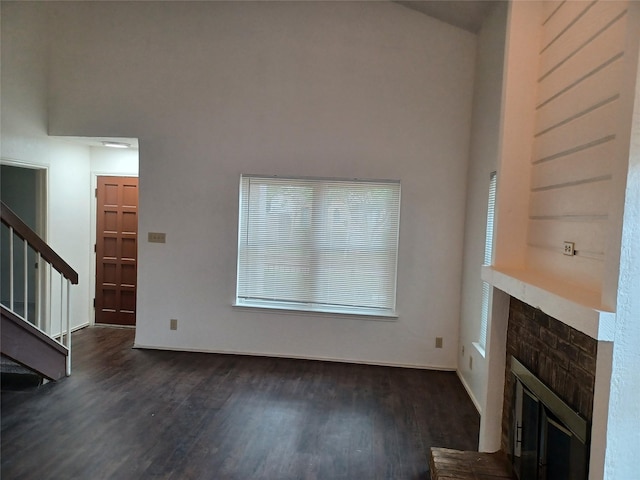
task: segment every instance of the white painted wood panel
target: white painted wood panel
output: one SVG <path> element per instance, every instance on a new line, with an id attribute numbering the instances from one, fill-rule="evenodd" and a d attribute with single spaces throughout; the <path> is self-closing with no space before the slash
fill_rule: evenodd
<path id="1" fill-rule="evenodd" d="M 617 22 L 560 66 L 539 82 L 538 93 L 538 106 L 542 105 L 553 97 L 570 88 L 589 75 L 594 74 L 597 69 L 621 55 L 624 49 L 626 21 Z"/>
<path id="2" fill-rule="evenodd" d="M 607 135 L 615 134 L 619 112 L 618 107 L 618 101 L 614 101 L 568 123 L 535 137 L 533 148 L 533 161 L 543 159 L 573 147 L 580 146 Z"/>
<path id="3" fill-rule="evenodd" d="M 602 177 L 611 174 L 612 164 L 612 157 L 615 152 L 615 140 L 611 140 L 549 161 L 532 165 L 532 189 L 577 181 Z"/>
<path id="4" fill-rule="evenodd" d="M 498 192 L 496 202 L 496 225 L 494 239 L 494 264 L 523 267 L 526 261 L 526 237 L 528 225 L 529 199 L 527 193 L 530 188 L 530 163 L 532 156 L 532 134 L 535 130 L 535 110 L 539 49 L 542 21 L 540 17 L 542 4 L 538 2 L 510 2 L 505 52 L 505 70 L 503 82 L 501 128 L 498 152 Z"/>
<path id="5" fill-rule="evenodd" d="M 622 60 L 618 59 L 558 97 L 552 101 L 537 109 L 536 128 L 537 134 L 574 116 L 618 94 L 620 89 L 620 81 L 622 70 Z"/>
<path id="6" fill-rule="evenodd" d="M 569 186 L 562 188 L 532 192 L 530 213 L 533 218 L 554 218 L 579 216 L 592 217 L 603 217 L 607 215 L 610 195 L 610 179 L 596 182 Z"/>
<path id="7" fill-rule="evenodd" d="M 529 245 L 536 246 L 556 251 L 562 253 L 563 241 L 575 242 L 575 248 L 579 255 L 603 258 L 605 241 L 609 224 L 608 220 L 586 221 L 556 220 L 536 220 L 530 220 L 528 240 Z"/>
<path id="8" fill-rule="evenodd" d="M 610 28 L 613 21 L 621 21 L 621 17 L 626 14 L 627 6 L 627 1 L 600 1 L 591 8 L 580 18 L 576 22 L 563 36 L 561 41 L 557 41 L 550 45 L 540 56 L 540 71 L 541 77 L 544 76 L 552 69 L 582 48 L 586 48 L 587 44 L 591 42 L 595 36 L 602 34 L 605 28 Z"/>
<path id="9" fill-rule="evenodd" d="M 542 15 L 543 25 L 549 22 L 551 18 L 561 6 L 564 2 L 564 0 L 550 0 L 543 2 L 542 10 Z"/>
<path id="10" fill-rule="evenodd" d="M 541 51 L 548 47 L 554 42 L 559 41 L 563 34 L 580 16 L 585 14 L 588 10 L 594 6 L 595 1 L 565 1 L 549 20 L 545 23 L 542 35 Z"/>
<path id="11" fill-rule="evenodd" d="M 546 275 L 575 286 L 578 289 L 599 292 L 602 287 L 602 278 L 604 262 L 590 258 L 577 256 L 572 257 L 540 248 L 529 246 L 528 250 L 529 256 L 530 268 L 535 271 L 545 272 Z"/>
<path id="12" fill-rule="evenodd" d="M 539 57 L 538 96 L 532 154 L 530 208 L 527 241 L 527 267 L 548 277 L 596 291 L 601 295 L 613 278 L 608 272 L 611 262 L 611 240 L 618 217 L 613 191 L 619 191 L 617 160 L 620 156 L 626 133 L 620 122 L 627 103 L 624 83 L 627 63 L 626 44 L 629 29 L 634 25 L 629 18 L 631 2 L 624 0 L 591 2 L 567 0 L 561 4 L 546 3 L 543 12 L 550 17 L 542 26 L 544 40 Z M 562 256 L 562 244 L 565 240 L 576 242 L 577 256 Z"/>

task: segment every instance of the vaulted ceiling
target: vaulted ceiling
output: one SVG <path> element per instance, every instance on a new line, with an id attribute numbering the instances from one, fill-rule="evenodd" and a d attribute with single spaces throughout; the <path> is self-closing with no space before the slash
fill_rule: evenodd
<path id="1" fill-rule="evenodd" d="M 478 32 L 487 13 L 498 1 L 480 0 L 425 0 L 423 1 L 397 1 L 395 2 L 409 8 L 440 20 L 444 22 L 474 33 Z"/>

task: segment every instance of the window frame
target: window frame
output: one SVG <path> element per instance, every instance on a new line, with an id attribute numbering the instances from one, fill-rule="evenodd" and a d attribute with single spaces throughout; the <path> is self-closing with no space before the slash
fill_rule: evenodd
<path id="1" fill-rule="evenodd" d="M 491 265 L 493 261 L 493 250 L 495 223 L 495 216 L 497 189 L 497 171 L 490 172 L 490 180 L 488 194 L 485 238 L 484 261 L 484 265 Z M 492 301 L 492 290 L 491 285 L 482 280 L 481 310 L 480 327 L 478 342 L 478 346 L 482 353 L 485 353 L 488 331 L 488 326 Z"/>
<path id="2" fill-rule="evenodd" d="M 397 283 L 401 198 L 401 184 L 399 180 L 369 180 L 345 178 L 277 176 L 271 175 L 253 175 L 241 174 L 240 181 L 238 211 L 238 239 L 236 285 L 234 307 L 264 309 L 268 311 L 291 312 L 304 312 L 312 314 L 326 314 L 368 317 L 376 320 L 391 321 L 397 318 Z M 259 228 L 254 225 L 250 227 L 248 218 L 252 210 L 249 190 L 251 179 L 266 182 L 278 182 L 284 185 L 291 181 L 291 186 L 310 185 L 322 192 L 313 191 L 312 206 L 327 201 L 323 192 L 329 187 L 336 188 L 345 183 L 345 188 L 352 186 L 356 189 L 360 184 L 363 188 L 393 186 L 389 194 L 393 198 L 388 205 L 392 210 L 390 214 L 391 222 L 390 230 L 385 230 L 384 241 L 391 239 L 391 255 L 383 258 L 392 260 L 393 268 L 387 269 L 384 281 L 393 287 L 385 287 L 385 293 L 391 292 L 392 305 L 381 308 L 364 305 L 343 305 L 336 303 L 317 301 L 290 300 L 279 298 L 255 298 L 248 294 L 244 283 L 247 279 L 249 265 L 243 256 L 251 243 L 251 234 L 249 228 Z M 311 230 L 312 248 L 331 257 L 331 249 L 326 249 L 326 245 L 316 244 L 315 238 L 325 238 L 330 235 L 327 231 L 328 225 L 317 222 L 312 218 L 309 228 Z M 311 274 L 314 283 L 324 274 L 318 273 L 321 268 Z M 313 271 L 318 265 L 328 265 L 321 261 L 309 268 Z M 266 201 L 258 204 L 260 208 L 267 205 Z M 387 243 L 381 242 L 388 249 Z M 349 277 L 343 276 L 341 280 Z"/>

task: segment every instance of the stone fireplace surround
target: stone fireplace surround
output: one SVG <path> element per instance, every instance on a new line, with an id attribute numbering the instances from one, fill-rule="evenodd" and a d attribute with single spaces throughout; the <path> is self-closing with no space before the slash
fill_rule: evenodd
<path id="1" fill-rule="evenodd" d="M 515 357 L 573 409 L 590 422 L 592 421 L 596 367 L 597 348 L 598 344 L 596 340 L 511 296 L 507 334 L 504 399 L 502 421 L 501 451 L 509 452 L 509 429 L 512 424 L 511 414 L 513 402 L 514 378 L 511 373 L 510 358 Z"/>

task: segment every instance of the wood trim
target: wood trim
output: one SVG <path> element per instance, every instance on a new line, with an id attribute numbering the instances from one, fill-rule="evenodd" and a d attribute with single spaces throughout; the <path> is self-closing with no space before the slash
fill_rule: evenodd
<path id="1" fill-rule="evenodd" d="M 2 222 L 11 227 L 18 236 L 25 240 L 48 262 L 58 271 L 73 284 L 78 284 L 78 273 L 68 264 L 40 237 L 28 226 L 4 203 L 0 201 L 1 205 L 0 214 Z"/>
<path id="2" fill-rule="evenodd" d="M 2 354 L 51 380 L 57 380 L 66 375 L 66 359 L 68 355 L 68 349 L 55 341 L 38 329 L 3 306 L 0 306 L 1 314 L 0 347 Z"/>

